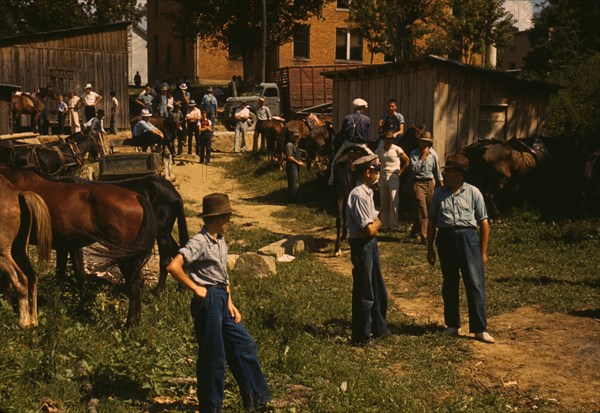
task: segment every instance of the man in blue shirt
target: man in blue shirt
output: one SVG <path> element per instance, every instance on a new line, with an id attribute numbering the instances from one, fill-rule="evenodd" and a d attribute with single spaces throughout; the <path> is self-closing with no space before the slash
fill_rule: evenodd
<path id="1" fill-rule="evenodd" d="M 469 160 L 462 153 L 448 156 L 444 171 L 445 185 L 435 190 L 429 211 L 428 244 L 427 260 L 431 265 L 435 264 L 436 256 L 433 246 L 435 238 L 443 277 L 442 295 L 444 303 L 445 335 L 457 336 L 460 328 L 459 297 L 459 282 L 461 273 L 467 296 L 470 332 L 475 334 L 476 339 L 486 343 L 493 343 L 495 340 L 487 331 L 484 277 L 484 269 L 487 262 L 487 252 L 489 236 L 489 227 L 487 212 L 482 194 L 476 187 L 464 182 L 469 166 Z M 477 227 L 479 223 L 481 239 L 477 235 Z"/>
<path id="2" fill-rule="evenodd" d="M 427 230 L 428 210 L 435 187 L 436 181 L 439 185 L 443 185 L 443 178 L 439 167 L 439 163 L 437 153 L 432 149 L 433 139 L 429 132 L 425 132 L 419 139 L 419 148 L 414 150 L 410 154 L 410 170 L 413 183 L 413 191 L 416 209 L 415 219 L 410 236 L 416 236 L 418 241 L 424 244 L 427 239 Z"/>
<path id="3" fill-rule="evenodd" d="M 216 98 L 213 94 L 213 88 L 209 87 L 206 94 L 203 97 L 201 103 L 201 107 L 206 113 L 208 118 L 211 122 L 213 135 L 214 134 L 215 118 L 217 113 L 218 107 L 218 103 Z"/>
<path id="4" fill-rule="evenodd" d="M 360 346 L 369 344 L 372 338 L 386 338 L 389 334 L 386 320 L 387 308 L 387 291 L 382 275 L 377 243 L 377 236 L 381 223 L 374 205 L 372 188 L 378 181 L 380 174 L 377 154 L 362 156 L 352 163 L 357 179 L 357 186 L 350 192 L 346 206 L 346 214 L 349 232 L 349 241 L 351 249 L 351 260 L 353 265 L 352 316 L 352 343 Z"/>
<path id="5" fill-rule="evenodd" d="M 146 151 L 147 147 L 155 145 L 161 142 L 164 137 L 164 133 L 150 122 L 152 115 L 150 111 L 146 109 L 142 109 L 141 116 L 142 119 L 135 124 L 132 135 L 132 143 L 133 145 L 142 147 L 142 151 Z"/>
<path id="6" fill-rule="evenodd" d="M 395 99 L 390 99 L 388 102 L 388 112 L 382 115 L 378 124 L 378 129 L 380 140 L 384 140 L 387 132 L 389 131 L 393 132 L 393 145 L 399 145 L 400 139 L 404 133 L 405 129 L 405 121 L 403 115 L 397 111 L 397 103 Z"/>
<path id="7" fill-rule="evenodd" d="M 331 164 L 331 170 L 328 184 L 332 187 L 334 178 L 334 166 L 337 160 L 344 150 L 350 146 L 361 146 L 370 154 L 374 153 L 368 148 L 367 143 L 369 139 L 370 127 L 371 122 L 370 117 L 364 114 L 364 110 L 368 107 L 368 103 L 364 100 L 360 98 L 355 98 L 352 103 L 354 109 L 354 113 L 344 116 L 342 123 L 341 132 L 343 135 L 343 142 L 333 158 Z"/>

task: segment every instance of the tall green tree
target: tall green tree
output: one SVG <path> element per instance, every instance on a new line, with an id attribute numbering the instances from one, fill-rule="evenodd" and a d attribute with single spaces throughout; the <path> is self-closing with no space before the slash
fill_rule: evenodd
<path id="1" fill-rule="evenodd" d="M 505 10 L 503 6 L 503 0 L 452 0 L 452 15 L 448 26 L 449 42 L 447 43 L 450 48 L 449 54 L 456 57 L 461 57 L 463 61 L 472 64 L 475 55 L 485 55 L 487 46 L 492 45 L 500 49 L 510 44 L 511 36 L 511 29 L 514 23 L 514 19 L 511 13 Z"/>
<path id="2" fill-rule="evenodd" d="M 371 53 L 377 53 L 381 52 L 394 56 L 397 61 L 414 57 L 417 53 L 415 45 L 418 40 L 432 33 L 444 18 L 447 13 L 447 2 L 438 0 L 364 0 L 351 2 L 349 8 L 350 12 L 349 21 L 351 30 L 362 35 Z"/>
<path id="3" fill-rule="evenodd" d="M 262 0 L 206 0 L 202 1 L 192 0 L 175 0 L 180 6 L 179 12 L 171 14 L 174 20 L 174 28 L 183 35 L 191 39 L 197 38 L 225 48 L 232 47 L 238 50 L 243 60 L 245 79 L 260 79 L 261 68 L 263 19 L 262 12 Z M 266 26 L 268 46 L 282 45 L 292 39 L 294 31 L 305 20 L 313 16 L 321 16 L 323 5 L 332 0 L 266 0 L 267 18 Z"/>
<path id="4" fill-rule="evenodd" d="M 0 0 L 0 36 L 41 32 L 100 24 L 124 21 L 138 22 L 144 15 L 144 7 L 138 7 L 135 0 L 88 0 L 84 1 L 76 0 Z"/>
<path id="5" fill-rule="evenodd" d="M 526 58 L 526 67 L 529 72 L 542 77 L 551 76 L 565 68 L 576 66 L 593 54 L 600 52 L 600 31 L 597 26 L 600 21 L 600 2 L 596 0 L 548 0 L 543 8 L 535 14 L 533 20 L 534 26 L 529 32 L 529 37 L 532 49 Z"/>

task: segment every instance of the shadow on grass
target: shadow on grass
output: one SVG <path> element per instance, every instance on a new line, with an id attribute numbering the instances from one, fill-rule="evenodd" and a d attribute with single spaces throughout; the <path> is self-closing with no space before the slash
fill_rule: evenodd
<path id="1" fill-rule="evenodd" d="M 525 283 L 544 286 L 551 285 L 560 285 L 581 286 L 585 286 L 593 288 L 600 288 L 600 281 L 576 281 L 560 279 L 555 279 L 545 276 L 540 277 L 503 277 L 497 278 L 493 281 L 500 283 L 515 284 L 515 285 Z"/>
<path id="2" fill-rule="evenodd" d="M 588 318 L 592 318 L 597 320 L 600 319 L 600 307 L 595 309 L 575 310 L 568 313 L 570 315 L 580 317 Z"/>
<path id="3" fill-rule="evenodd" d="M 304 324 L 302 331 L 316 337 L 326 339 L 334 339 L 338 337 L 342 337 L 349 336 L 352 329 L 351 320 L 334 318 L 325 321 L 322 326 L 318 326 L 310 324 Z M 416 337 L 438 332 L 441 333 L 442 329 L 439 325 L 432 323 L 422 325 L 411 323 L 388 323 L 388 327 L 392 335 L 401 336 L 412 336 Z"/>
<path id="4" fill-rule="evenodd" d="M 133 375 L 126 366 L 104 366 L 99 366 L 93 374 L 92 380 L 94 388 L 94 395 L 97 397 L 107 397 L 112 396 L 125 399 L 138 400 L 147 400 L 151 390 L 132 378 Z"/>

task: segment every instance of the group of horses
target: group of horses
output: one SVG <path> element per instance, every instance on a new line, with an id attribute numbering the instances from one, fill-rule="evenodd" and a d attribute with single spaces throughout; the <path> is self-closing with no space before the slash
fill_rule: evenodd
<path id="1" fill-rule="evenodd" d="M 41 124 L 40 126 L 41 115 L 45 107 L 45 102 L 47 98 L 54 98 L 54 93 L 52 87 L 44 87 L 33 93 L 18 93 L 13 95 L 11 100 L 12 108 L 11 114 L 12 116 L 12 127 L 13 132 L 16 132 L 21 123 L 23 116 L 28 116 L 30 120 L 32 130 L 34 133 L 39 131 Z"/>
<path id="2" fill-rule="evenodd" d="M 0 271 L 10 282 L 3 284 L 9 297 L 15 290 L 19 295 L 19 324 L 24 327 L 37 325 L 37 277 L 27 257 L 27 244 L 32 243 L 38 245 L 38 260 L 47 258 L 50 247 L 56 251 L 56 276 L 61 283 L 66 279 L 67 259 L 71 259 L 82 302 L 85 297 L 85 272 L 83 264 L 83 248 L 99 259 L 98 270 L 117 266 L 124 278 L 129 304 L 126 325 L 136 325 L 140 322 L 142 289 L 144 284 L 142 269 L 150 257 L 155 241 L 158 245 L 160 260 L 160 277 L 156 292 L 160 292 L 165 288 L 167 274 L 166 267 L 181 245 L 189 239 L 182 198 L 172 184 L 164 178 L 155 175 L 112 182 L 95 182 L 73 177 L 45 177 L 34 172 L 7 166 L 0 166 L 0 181 L 2 193 L 1 217 L 3 224 L 0 228 Z M 173 239 L 172 230 L 177 220 L 179 240 Z"/>

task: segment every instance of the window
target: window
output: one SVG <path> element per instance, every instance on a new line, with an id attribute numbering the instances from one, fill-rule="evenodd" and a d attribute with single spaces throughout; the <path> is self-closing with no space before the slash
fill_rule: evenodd
<path id="1" fill-rule="evenodd" d="M 335 60 L 343 60 L 362 61 L 362 57 L 363 53 L 362 48 L 363 41 L 361 35 L 352 34 L 348 31 L 344 29 L 336 29 L 336 47 Z"/>
<path id="2" fill-rule="evenodd" d="M 293 41 L 293 55 L 294 59 L 310 59 L 310 25 L 301 25 L 296 28 L 294 32 Z"/>
<path id="3" fill-rule="evenodd" d="M 347 9 L 349 8 L 350 0 L 337 0 L 336 8 L 339 9 Z"/>

